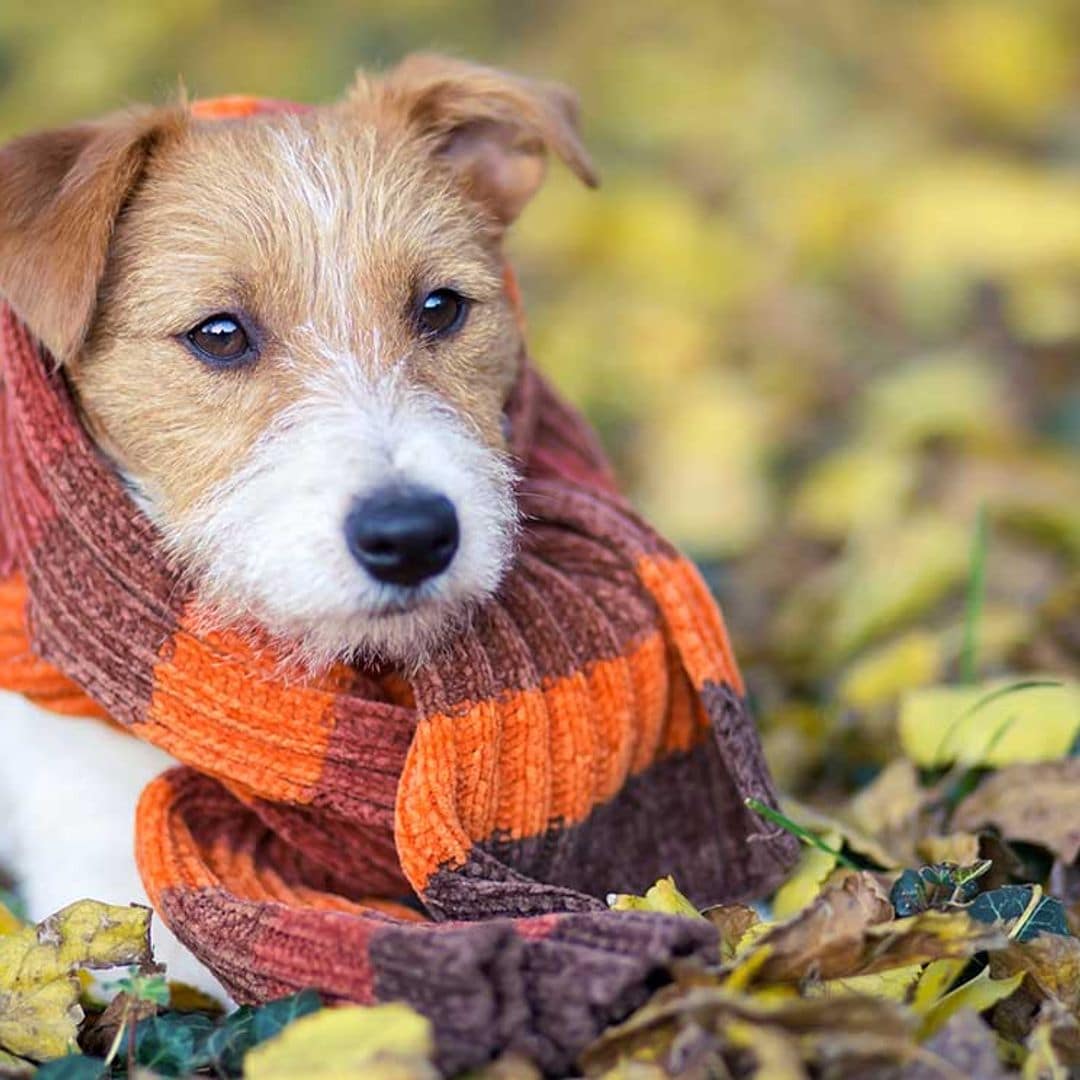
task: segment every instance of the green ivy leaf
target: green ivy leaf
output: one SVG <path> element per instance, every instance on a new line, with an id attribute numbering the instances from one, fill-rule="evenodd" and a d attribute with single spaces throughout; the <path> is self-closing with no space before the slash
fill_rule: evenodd
<path id="1" fill-rule="evenodd" d="M 318 993 L 312 990 L 304 990 L 296 994 L 266 1003 L 255 1010 L 253 1025 L 254 1044 L 258 1044 L 274 1037 L 293 1021 L 318 1010 L 323 1006 Z"/>
<path id="2" fill-rule="evenodd" d="M 145 1019 L 137 1024 L 135 1038 L 135 1058 L 139 1064 L 163 1076 L 185 1076 L 208 1064 L 210 1060 L 206 1050 L 207 1041 L 213 1029 L 213 1021 L 205 1015 L 194 1013 L 166 1013 Z"/>
<path id="3" fill-rule="evenodd" d="M 1012 923 L 1023 916 L 1032 902 L 1033 886 L 1006 885 L 980 895 L 965 909 L 973 918 L 985 923 L 1003 922 Z M 1053 897 L 1043 896 L 1029 916 L 1014 940 L 1022 942 L 1029 941 L 1040 933 L 1047 933 L 1070 936 L 1064 905 Z"/>
<path id="4" fill-rule="evenodd" d="M 242 1070 L 243 1057 L 256 1044 L 255 1025 L 256 1008 L 249 1006 L 243 1006 L 222 1020 L 207 1040 L 205 1049 L 212 1065 L 225 1074 L 239 1074 Z"/>
<path id="5" fill-rule="evenodd" d="M 36 1080 L 100 1080 L 108 1074 L 104 1059 L 77 1054 L 70 1054 L 43 1064 L 34 1075 Z"/>
<path id="6" fill-rule="evenodd" d="M 991 867 L 990 860 L 981 860 L 973 864 L 964 866 L 946 862 L 933 864 L 903 871 L 894 884 L 890 894 L 890 900 L 898 917 L 902 918 L 920 913 L 930 908 L 944 909 L 952 904 L 965 903 L 977 895 L 980 887 L 979 880 Z"/>

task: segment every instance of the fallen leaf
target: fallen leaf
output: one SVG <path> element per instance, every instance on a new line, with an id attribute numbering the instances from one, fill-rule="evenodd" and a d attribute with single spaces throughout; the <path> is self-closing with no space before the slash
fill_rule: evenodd
<path id="1" fill-rule="evenodd" d="M 34 1074 L 36 1080 L 102 1080 L 109 1074 L 103 1058 L 72 1054 L 45 1063 Z"/>
<path id="2" fill-rule="evenodd" d="M 587 1077 L 605 1076 L 616 1063 L 637 1059 L 665 1068 L 680 1029 L 691 1023 L 712 1032 L 723 1046 L 726 1032 L 734 1021 L 754 1029 L 767 1028 L 774 1034 L 782 1033 L 794 1040 L 804 1063 L 810 1066 L 848 1067 L 853 1075 L 872 1075 L 858 1070 L 872 1062 L 895 1061 L 914 1046 L 911 1040 L 915 1030 L 914 1017 L 898 1003 L 859 994 L 809 998 L 738 994 L 722 986 L 695 986 L 687 989 L 671 988 L 663 990 L 624 1023 L 608 1030 L 582 1056 L 581 1063 Z"/>
<path id="3" fill-rule="evenodd" d="M 1043 895 L 1036 896 L 1036 886 L 1006 885 L 979 895 L 965 909 L 971 917 L 984 923 L 1000 925 L 1009 932 L 1010 936 L 1021 942 L 1027 941 L 1042 933 L 1065 935 L 1070 934 L 1063 904 L 1055 898 Z M 1023 919 L 1018 931 L 1016 925 Z"/>
<path id="4" fill-rule="evenodd" d="M 293 1080 L 301 1076 L 309 1080 L 438 1080 L 439 1074 L 430 1060 L 435 1045 L 430 1022 L 405 1005 L 394 1003 L 377 1006 L 346 1006 L 322 1010 L 294 1021 L 278 1035 L 250 1051 L 244 1061 L 244 1077 L 248 1080 Z"/>
<path id="5" fill-rule="evenodd" d="M 158 1007 L 154 1001 L 144 999 L 132 998 L 127 992 L 121 992 L 115 996 L 102 1013 L 88 1018 L 80 1030 L 79 1041 L 81 1046 L 87 1054 L 104 1056 L 108 1053 L 121 1026 L 130 1020 L 135 1023 L 156 1014 Z"/>
<path id="6" fill-rule="evenodd" d="M 738 981 L 740 973 L 757 964 L 752 981 L 757 984 L 798 980 L 810 975 L 826 979 L 856 974 L 867 928 L 891 918 L 893 911 L 884 891 L 870 873 L 853 873 L 840 883 L 824 890 L 801 913 L 769 930 L 740 956 L 730 973 Z"/>
<path id="7" fill-rule="evenodd" d="M 749 932 L 761 922 L 759 915 L 754 909 L 742 904 L 719 905 L 703 911 L 703 916 L 715 926 L 719 934 L 720 955 L 723 963 L 733 959 Z"/>
<path id="8" fill-rule="evenodd" d="M 1023 1070 L 1024 1080 L 1071 1080 L 1080 1064 L 1080 1020 L 1052 1002 L 1041 1009 L 1038 1020 L 1026 1039 L 1028 1054 Z"/>
<path id="9" fill-rule="evenodd" d="M 1044 933 L 1025 941 L 1019 940 L 1011 941 L 1006 949 L 996 951 L 990 955 L 990 970 L 995 977 L 1009 977 L 1019 972 L 1027 974 L 1038 993 L 1038 1000 L 1054 999 L 1080 1019 L 1080 939 L 1055 933 Z"/>
<path id="10" fill-rule="evenodd" d="M 167 1013 L 159 1016 L 152 1016 L 138 1023 L 135 1032 L 135 1059 L 138 1064 L 158 1075 L 169 1077 L 186 1077 L 212 1062 L 207 1050 L 207 1042 L 213 1030 L 213 1022 L 208 1016 L 192 1013 Z"/>
<path id="11" fill-rule="evenodd" d="M 834 850 L 828 851 L 805 844 L 801 850 L 799 862 L 775 895 L 772 904 L 773 913 L 777 919 L 784 919 L 802 910 L 819 894 L 823 885 L 836 867 L 838 859 L 837 854 L 842 842 L 839 830 L 825 830 L 817 834 L 823 843 Z"/>
<path id="12" fill-rule="evenodd" d="M 151 911 L 141 906 L 119 907 L 86 900 L 71 905 L 40 923 L 0 937 L 0 1047 L 16 1055 L 39 1061 L 63 1056 L 76 1047 L 76 1032 L 84 1014 L 79 1004 L 81 985 L 76 973 L 81 968 L 105 968 L 150 962 L 149 933 Z"/>
<path id="13" fill-rule="evenodd" d="M 906 1001 L 911 988 L 916 982 L 924 969 L 922 963 L 916 963 L 879 972 L 835 979 L 809 986 L 805 992 L 811 996 L 817 994 L 864 994 L 899 1001 Z"/>
<path id="14" fill-rule="evenodd" d="M 702 917 L 698 910 L 677 888 L 673 878 L 669 876 L 658 880 L 642 897 L 626 894 L 612 894 L 608 899 L 608 906 L 615 911 L 642 911 L 696 918 Z"/>
<path id="15" fill-rule="evenodd" d="M 785 796 L 781 801 L 782 810 L 799 825 L 821 838 L 827 833 L 837 833 L 842 841 L 834 846 L 845 847 L 852 853 L 884 869 L 895 868 L 899 865 L 894 854 L 869 833 L 851 820 L 827 813 Z"/>
<path id="16" fill-rule="evenodd" d="M 924 866 L 917 869 L 905 869 L 894 883 L 890 892 L 890 901 L 899 917 L 910 916 L 931 908 L 944 909 L 952 905 L 970 902 L 979 892 L 981 880 L 993 864 L 988 860 L 980 860 L 964 867 L 953 863 L 940 863 Z"/>
<path id="17" fill-rule="evenodd" d="M 853 823 L 865 834 L 872 836 L 893 858 L 892 866 L 901 866 L 915 861 L 915 845 L 921 814 L 929 796 L 921 785 L 916 768 L 907 758 L 899 757 L 887 765 L 869 784 L 856 793 L 849 803 L 848 815 Z"/>
<path id="18" fill-rule="evenodd" d="M 876 526 L 896 519 L 916 481 L 916 461 L 891 449 L 863 445 L 843 448 L 821 460 L 811 469 L 794 497 L 792 510 L 794 527 L 810 536 L 833 540 L 843 539 L 856 529 Z"/>
<path id="19" fill-rule="evenodd" d="M 980 838 L 972 833 L 956 832 L 946 835 L 925 835 L 916 842 L 916 853 L 928 864 L 950 863 L 963 866 L 974 864 L 979 860 L 980 850 Z"/>
<path id="20" fill-rule="evenodd" d="M 1010 684 L 998 680 L 978 687 L 936 687 L 914 690 L 902 698 L 899 720 L 900 737 L 905 753 L 915 764 L 925 768 L 943 767 L 952 763 L 998 767 L 1015 763 L 1054 760 L 1067 754 L 1080 730 L 1080 685 L 1061 679 L 1026 679 L 1014 693 L 1006 692 Z M 1052 682 L 1059 685 L 1033 685 Z"/>
<path id="21" fill-rule="evenodd" d="M 938 1031 L 955 1015 L 962 1010 L 985 1011 L 1012 995 L 1020 986 L 1024 978 L 1023 973 L 1001 979 L 993 979 L 989 969 L 985 969 L 976 976 L 941 998 L 924 1016 L 922 1031 L 923 1037 L 929 1037 Z"/>
<path id="22" fill-rule="evenodd" d="M 723 1027 L 723 1038 L 731 1047 L 747 1050 L 752 1054 L 755 1063 L 749 1076 L 758 1080 L 807 1080 L 807 1074 L 802 1064 L 802 1058 L 797 1045 L 790 1035 L 775 1027 L 748 1023 L 742 1020 L 734 1020 Z"/>
<path id="23" fill-rule="evenodd" d="M 1080 852 L 1080 757 L 1071 757 L 1059 761 L 1007 766 L 983 780 L 975 791 L 960 803 L 952 818 L 953 825 L 961 829 L 976 830 L 990 826 L 996 828 L 1007 840 L 1028 842 L 1046 848 L 1066 863 L 1073 863 Z"/>
<path id="24" fill-rule="evenodd" d="M 261 1043 L 274 1037 L 299 1018 L 310 1015 L 318 1011 L 322 1006 L 321 998 L 315 990 L 307 989 L 294 994 L 267 1002 L 255 1008 L 252 1026 L 252 1035 L 255 1043 Z"/>
<path id="25" fill-rule="evenodd" d="M 848 669 L 837 688 L 838 701 L 852 709 L 871 710 L 893 703 L 906 691 L 933 683 L 940 675 L 945 663 L 939 637 L 924 630 L 912 630 L 859 658 Z"/>

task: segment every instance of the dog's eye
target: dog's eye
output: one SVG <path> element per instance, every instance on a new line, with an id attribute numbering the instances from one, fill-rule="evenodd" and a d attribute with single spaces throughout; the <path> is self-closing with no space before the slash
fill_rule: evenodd
<path id="1" fill-rule="evenodd" d="M 469 306 L 468 300 L 450 288 L 441 288 L 428 293 L 422 300 L 418 314 L 418 320 L 421 332 L 430 338 L 447 336 L 460 328 L 468 314 Z"/>
<path id="2" fill-rule="evenodd" d="M 199 358 L 216 365 L 235 365 L 248 359 L 252 354 L 252 348 L 248 335 L 236 318 L 227 314 L 218 314 L 207 319 L 188 332 L 185 337 Z"/>

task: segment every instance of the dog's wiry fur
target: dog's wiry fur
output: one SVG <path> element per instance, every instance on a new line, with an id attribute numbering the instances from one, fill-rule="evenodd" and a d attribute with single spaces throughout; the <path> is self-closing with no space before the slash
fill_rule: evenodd
<path id="1" fill-rule="evenodd" d="M 516 514 L 501 419 L 522 351 L 519 330 L 503 281 L 502 236 L 542 181 L 546 151 L 557 153 L 587 183 L 595 180 L 578 136 L 573 98 L 562 89 L 435 56 L 416 56 L 381 77 L 361 75 L 343 101 L 324 107 L 227 121 L 198 119 L 185 105 L 133 110 L 91 124 L 20 138 L 0 149 L 0 293 L 63 365 L 90 433 L 157 525 L 169 550 L 211 601 L 205 618 L 225 622 L 256 621 L 277 637 L 284 651 L 318 667 L 338 658 L 379 657 L 414 665 L 496 588 L 512 556 Z M 414 588 L 378 583 L 349 554 L 342 522 L 356 499 L 386 485 L 417 486 L 445 495 L 456 507 L 461 541 L 449 567 Z M 42 828 L 15 843 L 17 868 L 37 915 L 66 899 L 45 865 L 67 865 L 72 899 L 100 882 Z M 236 369 L 214 370 L 184 347 L 184 334 L 218 312 L 240 315 L 251 331 L 258 357 Z M 416 306 L 430 291 L 449 287 L 472 301 L 468 318 L 456 333 L 433 341 L 417 332 Z M 54 739 L 55 772 L 9 759 L 0 773 L 0 797 L 40 797 L 74 777 Z M 114 830 L 119 851 L 130 847 L 130 809 L 146 768 L 120 766 L 115 801 L 96 828 Z M 96 730 L 80 742 L 80 753 L 122 758 L 115 733 Z M 129 875 L 102 899 L 131 900 Z"/>

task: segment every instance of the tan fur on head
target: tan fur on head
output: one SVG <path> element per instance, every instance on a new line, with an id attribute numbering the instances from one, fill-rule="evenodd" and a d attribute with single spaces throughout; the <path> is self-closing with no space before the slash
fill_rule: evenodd
<path id="1" fill-rule="evenodd" d="M 17 140 L 0 150 L 0 292 L 67 369 L 90 431 L 119 468 L 180 559 L 202 578 L 217 609 L 231 618 L 256 617 L 318 662 L 356 650 L 416 657 L 443 629 L 495 588 L 509 558 L 514 513 L 500 421 L 522 352 L 519 331 L 502 283 L 502 233 L 542 182 L 544 152 L 555 151 L 585 182 L 596 182 L 578 135 L 573 97 L 562 89 L 439 57 L 419 55 L 380 78 L 361 76 L 344 102 L 299 113 L 206 122 L 183 108 L 133 111 L 92 124 Z M 357 496 L 377 485 L 399 483 L 441 489 L 459 507 L 461 549 L 446 572 L 407 596 L 368 581 L 345 549 L 340 522 Z M 251 363 L 224 370 L 200 361 L 185 343 L 188 331 L 220 312 L 239 317 L 258 355 Z M 437 289 L 452 289 L 472 302 L 459 330 L 437 340 L 417 332 L 418 304 Z"/>

